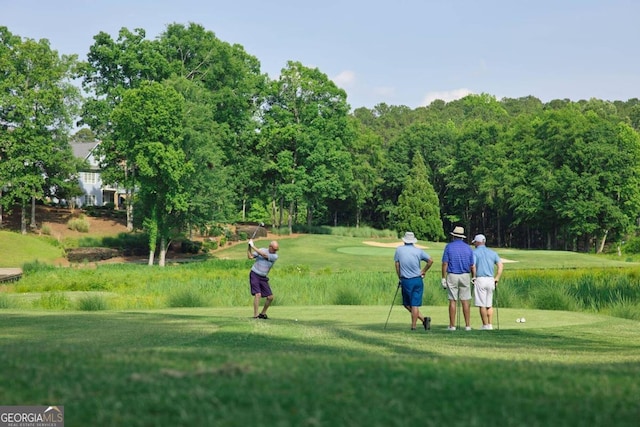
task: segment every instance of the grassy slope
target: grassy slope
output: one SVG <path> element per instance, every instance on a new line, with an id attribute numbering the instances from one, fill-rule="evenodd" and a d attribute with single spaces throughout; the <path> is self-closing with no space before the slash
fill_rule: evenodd
<path id="1" fill-rule="evenodd" d="M 245 311 L 233 308 L 84 313 L 2 311 L 0 376 L 12 380 L 0 382 L 0 400 L 5 405 L 64 404 L 68 425 L 135 426 L 217 425 L 224 426 L 400 426 L 412 425 L 445 426 L 495 425 L 506 426 L 637 426 L 640 364 L 638 322 L 580 313 L 500 310 L 501 331 L 448 332 L 438 323 L 431 332 L 407 330 L 408 313 L 396 307 L 386 330 L 382 329 L 388 308 L 359 306 L 281 307 L 268 322 L 248 319 Z M 525 325 L 511 321 L 520 315 L 529 318 Z M 444 318 L 446 308 L 436 308 L 435 317 Z"/>
<path id="2" fill-rule="evenodd" d="M 45 239 L 30 235 L 22 235 L 18 233 L 5 231 L 0 231 L 0 268 L 18 268 L 27 262 L 39 261 L 53 264 L 55 260 L 64 256 L 63 250 L 50 244 L 50 242 Z"/>

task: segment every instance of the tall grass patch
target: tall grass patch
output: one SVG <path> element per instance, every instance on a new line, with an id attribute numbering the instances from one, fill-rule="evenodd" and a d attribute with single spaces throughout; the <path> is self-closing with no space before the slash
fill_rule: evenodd
<path id="1" fill-rule="evenodd" d="M 107 310 L 108 305 L 106 300 L 103 296 L 99 295 L 87 295 L 78 299 L 77 304 L 78 310 L 85 311 L 98 311 Z"/>
<path id="2" fill-rule="evenodd" d="M 578 300 L 570 293 L 569 289 L 554 281 L 544 283 L 540 286 L 536 287 L 531 293 L 530 298 L 530 305 L 534 308 L 542 310 L 552 310 L 577 311 L 580 305 Z"/>
<path id="3" fill-rule="evenodd" d="M 363 305 L 362 295 L 358 293 L 355 289 L 351 288 L 342 288 L 337 290 L 334 297 L 333 305 Z"/>
<path id="4" fill-rule="evenodd" d="M 12 302 L 7 294 L 3 293 L 0 293 L 0 309 L 5 309 L 12 308 L 13 306 Z"/>
<path id="5" fill-rule="evenodd" d="M 587 269 L 563 270 L 519 270 L 505 273 L 499 287 L 500 296 L 511 294 L 510 301 L 503 300 L 500 306 L 515 307 L 529 307 L 542 309 L 579 311 L 583 310 L 596 312 L 607 311 L 616 306 L 623 307 L 629 306 L 630 302 L 640 301 L 640 275 L 636 268 L 610 268 L 596 269 Z"/>
<path id="6" fill-rule="evenodd" d="M 64 310 L 68 309 L 71 305 L 70 299 L 62 292 L 52 292 L 48 293 L 44 293 L 37 299 L 33 301 L 33 307 L 35 308 L 55 310 Z"/>
<path id="7" fill-rule="evenodd" d="M 634 301 L 625 298 L 621 298 L 615 302 L 610 305 L 605 311 L 611 316 L 633 320 L 640 321 L 640 304 L 638 301 Z"/>
<path id="8" fill-rule="evenodd" d="M 168 298 L 167 303 L 169 307 L 204 307 L 208 306 L 206 297 L 200 292 L 194 289 L 188 288 L 182 288 L 171 293 Z"/>

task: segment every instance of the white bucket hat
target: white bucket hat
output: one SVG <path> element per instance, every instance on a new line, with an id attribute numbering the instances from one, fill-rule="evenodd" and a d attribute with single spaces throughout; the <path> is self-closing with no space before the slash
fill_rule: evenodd
<path id="1" fill-rule="evenodd" d="M 403 242 L 409 244 L 414 244 L 418 241 L 417 240 L 413 232 L 406 232 L 404 236 L 405 237 L 402 237 Z"/>

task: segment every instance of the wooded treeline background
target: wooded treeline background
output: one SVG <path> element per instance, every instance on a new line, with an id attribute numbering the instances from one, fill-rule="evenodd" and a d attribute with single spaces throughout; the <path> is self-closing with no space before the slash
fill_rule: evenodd
<path id="1" fill-rule="evenodd" d="M 35 41 L 12 34 L 7 27 L 0 27 L 0 204 L 5 210 L 20 206 L 25 211 L 32 200 L 69 199 L 78 193 L 77 172 L 84 166 L 73 159 L 68 141 L 100 140 L 104 181 L 127 186 L 135 195 L 128 209 L 130 223 L 149 232 L 151 253 L 158 244 L 161 255 L 173 234 L 205 229 L 213 224 L 257 221 L 298 232 L 325 225 L 414 231 L 420 240 L 445 240 L 454 225 L 463 225 L 468 234 L 485 233 L 491 246 L 597 251 L 637 233 L 640 215 L 640 101 L 556 100 L 545 103 L 533 96 L 497 99 L 489 94 L 470 95 L 452 102 L 437 101 L 421 108 L 380 104 L 375 107 L 351 109 L 346 94 L 321 71 L 290 60 L 276 80 L 260 72 L 260 62 L 238 45 L 225 42 L 198 24 L 170 24 L 158 38 L 149 41 L 143 29 L 122 29 L 116 39 L 103 32 L 96 35 L 85 60 L 57 53 L 46 40 Z"/>

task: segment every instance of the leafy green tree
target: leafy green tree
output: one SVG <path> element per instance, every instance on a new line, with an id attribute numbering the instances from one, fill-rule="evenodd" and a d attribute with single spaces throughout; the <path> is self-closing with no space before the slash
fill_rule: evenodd
<path id="1" fill-rule="evenodd" d="M 398 205 L 393 217 L 394 228 L 399 232 L 403 231 L 413 231 L 417 238 L 434 241 L 444 240 L 443 226 L 440 214 L 438 197 L 430 183 L 426 166 L 421 155 L 417 153 L 413 160 L 413 165 L 410 172 L 405 181 L 403 190 L 398 199 Z"/>
<path id="2" fill-rule="evenodd" d="M 145 229 L 149 232 L 149 265 L 153 264 L 156 245 L 159 244 L 159 265 L 164 266 L 166 252 L 169 245 L 172 232 L 181 229 L 188 206 L 188 195 L 183 184 L 184 178 L 194 172 L 192 164 L 186 161 L 186 157 L 182 146 L 184 99 L 178 92 L 169 86 L 154 82 L 144 83 L 138 88 L 125 91 L 122 101 L 114 108 L 111 118 L 114 125 L 114 135 L 119 146 L 126 148 L 126 157 L 135 159 L 139 186 L 138 195 L 142 203 Z"/>
<path id="3" fill-rule="evenodd" d="M 160 81 L 170 76 L 169 64 L 157 49 L 157 43 L 146 39 L 146 33 L 143 29 L 129 30 L 122 27 L 115 41 L 108 33 L 101 32 L 94 36 L 94 44 L 90 47 L 86 62 L 80 68 L 83 88 L 89 95 L 84 104 L 80 124 L 87 124 L 101 141 L 96 153 L 101 158 L 101 178 L 105 183 L 122 185 L 128 194 L 125 200 L 127 215 L 127 228 L 131 231 L 134 226 L 134 190 L 138 183 L 137 179 L 135 159 L 126 157 L 127 149 L 126 142 L 114 137 L 111 117 L 113 110 L 123 99 L 125 91 L 139 87 L 143 82 Z"/>
<path id="4" fill-rule="evenodd" d="M 610 115 L 606 115 L 596 111 L 587 111 L 581 119 L 574 118 L 566 118 L 579 125 L 565 153 L 566 158 L 561 173 L 563 181 L 556 203 L 556 209 L 560 218 L 565 220 L 568 234 L 574 238 L 584 238 L 584 246 L 590 246 L 593 238 L 596 252 L 602 252 L 608 238 L 618 239 L 630 230 L 640 212 L 640 171 L 637 167 L 640 163 L 640 136 L 626 124 L 613 122 Z M 595 240 L 599 240 L 597 246 Z"/>
<path id="5" fill-rule="evenodd" d="M 12 205 L 17 200 L 22 206 L 21 232 L 26 233 L 27 204 L 31 201 L 32 207 L 31 227 L 36 227 L 35 200 L 42 199 L 47 195 L 57 197 L 56 190 L 60 188 L 62 181 L 73 175 L 73 157 L 68 141 L 68 135 L 80 101 L 79 90 L 71 84 L 77 62 L 76 56 L 60 55 L 50 47 L 48 40 L 23 39 L 10 33 L 6 27 L 0 27 L 0 61 L 3 71 L 0 75 L 0 125 L 3 130 L 0 145 L 0 185 L 3 189 L 2 196 L 4 206 Z"/>
<path id="6" fill-rule="evenodd" d="M 544 106 L 541 100 L 533 96 L 525 96 L 527 97 L 513 98 L 503 98 L 500 102 L 509 115 L 513 117 L 517 117 L 525 115 L 536 115 L 542 112 Z"/>
<path id="7" fill-rule="evenodd" d="M 264 109 L 262 135 L 259 147 L 260 154 L 265 160 L 264 175 L 273 185 L 275 197 L 280 198 L 288 205 L 289 227 L 291 231 L 295 207 L 302 202 L 306 206 L 307 225 L 312 225 L 314 215 L 321 215 L 326 205 L 332 201 L 346 199 L 352 174 L 347 140 L 353 136 L 349 132 L 347 116 L 349 107 L 346 101 L 346 94 L 317 69 L 308 68 L 297 62 L 290 61 L 277 81 L 272 82 L 269 99 Z"/>
<path id="8" fill-rule="evenodd" d="M 179 77 L 166 82 L 185 98 L 182 145 L 187 161 L 193 165 L 195 173 L 186 175 L 183 180 L 183 186 L 188 195 L 188 209 L 186 213 L 186 224 L 189 234 L 195 228 L 205 230 L 211 226 L 212 218 L 219 222 L 233 222 L 236 213 L 234 207 L 238 196 L 232 179 L 233 171 L 227 160 L 222 147 L 226 140 L 233 138 L 227 125 L 217 122 L 213 116 L 215 105 L 210 92 L 198 82 Z"/>
<path id="9" fill-rule="evenodd" d="M 366 203 L 372 200 L 375 189 L 377 185 L 381 184 L 381 180 L 377 171 L 382 168 L 384 161 L 382 145 L 382 138 L 375 134 L 371 129 L 367 128 L 354 118 L 351 118 L 350 122 L 354 129 L 355 137 L 352 139 L 348 149 L 352 157 L 351 162 L 353 173 L 353 179 L 350 184 L 350 199 L 355 210 L 355 223 L 356 227 L 360 226 L 362 217 L 362 213 Z"/>
<path id="10" fill-rule="evenodd" d="M 80 129 L 73 135 L 72 134 L 71 141 L 74 142 L 93 142 L 97 139 L 96 138 L 95 134 L 88 128 L 84 127 Z"/>
<path id="11" fill-rule="evenodd" d="M 188 187 L 193 191 L 188 214 L 192 225 L 202 228 L 212 221 L 231 221 L 237 210 L 239 198 L 248 199 L 248 191 L 258 187 L 250 165 L 260 162 L 250 161 L 256 138 L 256 111 L 259 106 L 266 76 L 260 74 L 258 60 L 245 52 L 241 46 L 222 42 L 213 33 L 196 24 L 170 24 L 156 41 L 145 40 L 145 31 L 139 28 L 132 32 L 125 28 L 121 29 L 117 41 L 104 33 L 97 34 L 84 68 L 84 88 L 94 96 L 85 104 L 83 119 L 102 138 L 103 176 L 107 182 L 117 182 L 129 189 L 128 203 L 133 201 L 133 191 L 138 181 L 135 159 L 125 158 L 126 147 L 120 147 L 112 136 L 111 112 L 123 98 L 123 91 L 138 87 L 146 81 L 169 82 L 185 99 L 186 107 L 183 126 L 185 146 L 185 154 L 199 172 Z M 133 206 L 131 202 L 127 206 L 129 229 L 133 228 Z"/>

